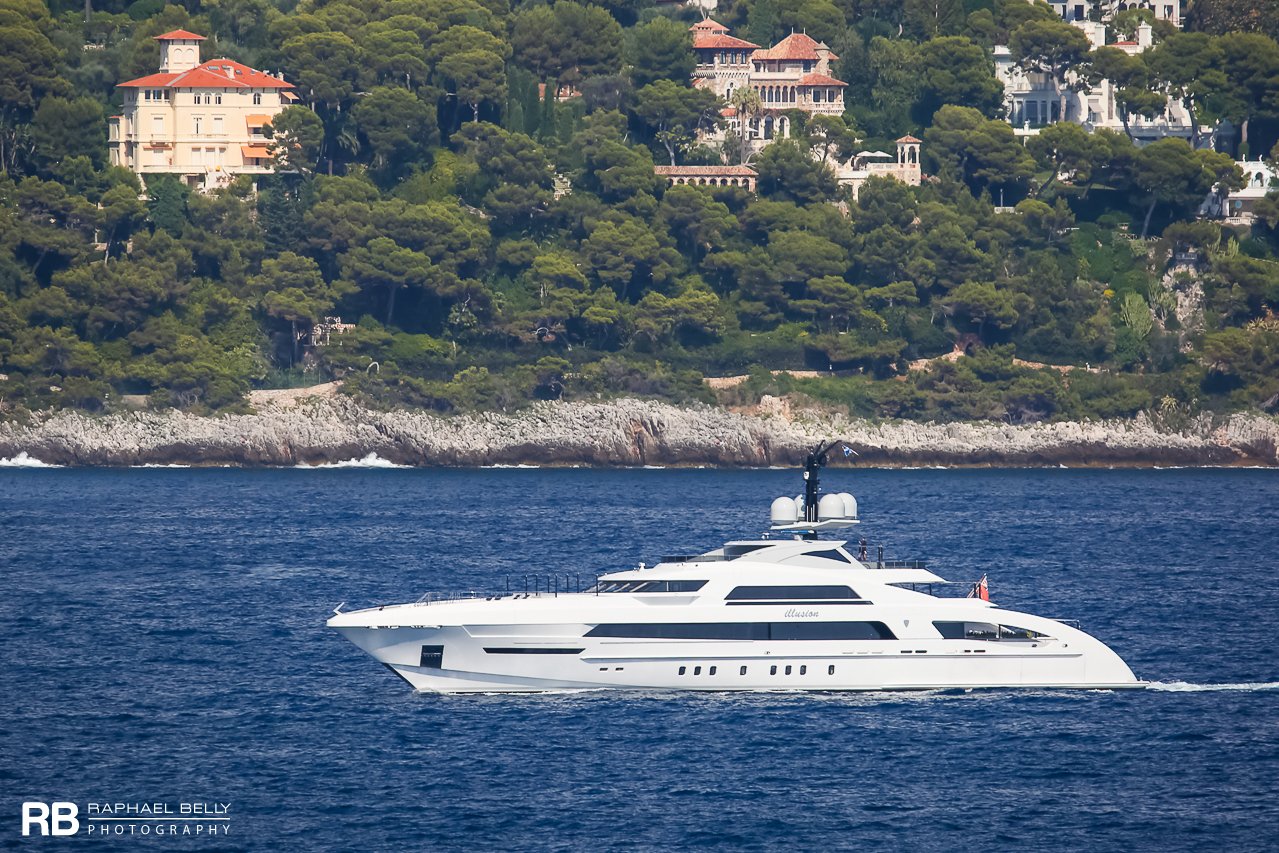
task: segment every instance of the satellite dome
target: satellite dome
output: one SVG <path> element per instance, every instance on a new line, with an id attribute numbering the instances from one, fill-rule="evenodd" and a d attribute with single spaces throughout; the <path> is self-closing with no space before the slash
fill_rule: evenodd
<path id="1" fill-rule="evenodd" d="M 772 502 L 770 514 L 772 524 L 778 525 L 789 524 L 794 524 L 798 517 L 794 501 L 790 498 L 786 497 L 779 497 Z"/>
<path id="2" fill-rule="evenodd" d="M 852 519 L 858 518 L 858 506 L 855 497 L 849 493 L 844 492 L 838 494 L 844 505 L 844 511 L 845 517 Z"/>
<path id="3" fill-rule="evenodd" d="M 822 496 L 818 504 L 818 521 L 841 519 L 845 517 L 845 507 L 844 502 L 840 496 L 836 494 L 828 494 Z"/>

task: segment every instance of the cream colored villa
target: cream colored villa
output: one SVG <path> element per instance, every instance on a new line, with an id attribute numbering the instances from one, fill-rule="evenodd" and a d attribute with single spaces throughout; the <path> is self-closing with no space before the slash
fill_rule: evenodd
<path id="1" fill-rule="evenodd" d="M 200 43 L 205 37 L 181 29 L 156 37 L 162 46 L 160 72 L 120 84 L 124 92 L 123 114 L 110 119 L 110 163 L 130 168 L 145 181 L 148 174 L 173 173 L 194 189 L 209 190 L 225 185 L 239 174 L 264 174 L 272 171 L 268 142 L 262 131 L 274 115 L 295 100 L 290 83 L 226 58 L 200 62 Z"/>
<path id="2" fill-rule="evenodd" d="M 784 115 L 787 110 L 803 110 L 811 114 L 843 115 L 846 83 L 831 76 L 830 63 L 838 58 L 827 45 L 801 33 L 793 33 L 768 49 L 729 35 L 729 28 L 707 18 L 691 27 L 696 64 L 693 74 L 693 86 L 710 90 L 729 102 L 735 90 L 749 86 L 758 93 L 761 104 L 761 114 L 750 118 L 749 136 L 756 150 L 773 139 L 790 136 L 789 119 Z M 725 111 L 729 134 L 738 135 L 738 116 L 732 108 Z"/>

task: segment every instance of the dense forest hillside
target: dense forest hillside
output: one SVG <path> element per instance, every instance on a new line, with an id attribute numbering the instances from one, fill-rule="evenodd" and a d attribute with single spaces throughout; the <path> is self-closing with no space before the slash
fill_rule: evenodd
<path id="1" fill-rule="evenodd" d="M 732 133 L 720 149 L 699 143 L 696 129 L 723 121 L 714 95 L 691 87 L 693 8 L 635 0 L 520 2 L 504 0 L 194 0 L 175 6 L 156 0 L 0 0 L 0 418 L 61 406 L 96 412 L 146 402 L 203 412 L 245 408 L 249 389 L 300 386 L 338 378 L 367 404 L 423 406 L 437 411 L 512 410 L 539 399 L 653 396 L 678 402 L 715 399 L 702 377 L 749 373 L 722 401 L 747 404 L 767 393 L 799 393 L 863 416 L 942 420 L 1031 420 L 1279 409 L 1279 199 L 1262 200 L 1254 226 L 1229 228 L 1195 216 L 1208 192 L 1241 184 L 1234 157 L 1266 154 L 1279 136 L 1279 31 L 1268 4 L 1199 0 L 1183 32 L 1157 25 L 1155 48 L 1140 56 L 1083 51 L 1046 5 L 1006 0 L 723 0 L 714 17 L 760 45 L 800 29 L 832 46 L 846 91 L 843 117 L 792 116 L 797 138 L 772 143 L 752 160 L 759 188 L 666 186 L 653 165 L 739 163 L 741 152 Z M 207 36 L 202 52 L 282 75 L 299 95 L 268 127 L 278 171 L 204 195 L 173 178 L 109 166 L 107 118 L 121 110 L 120 82 L 156 72 L 161 51 L 154 36 L 179 28 Z M 1055 124 L 1024 144 L 1005 120 L 991 53 L 1005 43 L 1025 66 L 1107 75 L 1134 116 L 1175 96 L 1205 125 L 1230 122 L 1213 152 L 1171 138 L 1137 148 L 1126 134 Z M 871 178 L 854 201 L 837 183 L 829 163 L 858 149 L 885 148 L 908 132 L 923 139 L 924 185 Z M 348 323 L 315 347 L 307 331 L 331 315 Z M 1128 35 L 1141 15 L 1122 13 L 1111 38 Z M 830 373 L 813 379 L 773 375 L 780 368 Z"/>

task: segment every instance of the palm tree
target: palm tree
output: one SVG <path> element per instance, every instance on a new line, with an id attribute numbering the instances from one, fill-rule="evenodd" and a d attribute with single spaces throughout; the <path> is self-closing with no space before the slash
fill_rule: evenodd
<path id="1" fill-rule="evenodd" d="M 729 103 L 736 109 L 739 122 L 740 147 L 740 165 L 745 165 L 748 157 L 747 130 L 751 118 L 758 116 L 762 109 L 762 103 L 757 91 L 749 86 L 743 86 L 735 89 L 729 96 Z"/>

